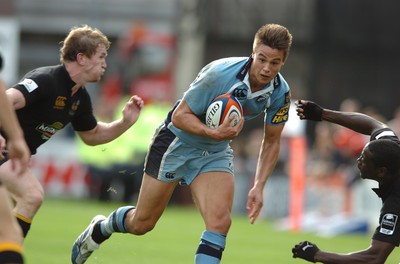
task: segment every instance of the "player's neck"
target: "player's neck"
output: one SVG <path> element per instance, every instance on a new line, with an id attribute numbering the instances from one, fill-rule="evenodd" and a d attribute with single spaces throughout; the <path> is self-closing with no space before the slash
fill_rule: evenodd
<path id="1" fill-rule="evenodd" d="M 71 96 L 72 96 L 82 87 L 80 85 L 76 84 L 73 88 L 72 86 L 71 92 Z"/>
<path id="2" fill-rule="evenodd" d="M 71 79 L 75 82 L 75 86 L 71 88 L 71 95 L 73 95 L 78 91 L 80 87 L 84 86 L 85 83 L 82 80 L 82 75 L 80 69 L 75 64 L 75 62 L 71 62 L 69 63 L 65 63 L 65 67 Z"/>

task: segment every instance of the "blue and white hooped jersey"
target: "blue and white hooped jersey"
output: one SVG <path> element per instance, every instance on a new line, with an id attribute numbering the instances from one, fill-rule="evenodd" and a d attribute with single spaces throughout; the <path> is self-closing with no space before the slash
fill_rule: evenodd
<path id="1" fill-rule="evenodd" d="M 210 63 L 203 68 L 195 79 L 191 84 L 189 89 L 184 94 L 184 98 L 192 111 L 195 114 L 205 123 L 205 114 L 209 105 L 214 98 L 220 95 L 229 93 L 234 95 L 240 102 L 242 106 L 245 120 L 254 118 L 263 112 L 265 113 L 264 120 L 264 124 L 275 125 L 287 122 L 290 104 L 290 88 L 280 73 L 268 84 L 262 90 L 252 93 L 250 88 L 248 71 L 252 62 L 252 58 L 242 57 L 233 57 L 216 60 Z M 221 142 L 217 142 L 208 138 L 195 136 L 179 129 L 175 127 L 170 122 L 169 127 L 173 133 L 186 142 L 202 148 L 213 150 L 220 150 L 226 147 L 229 141 Z"/>

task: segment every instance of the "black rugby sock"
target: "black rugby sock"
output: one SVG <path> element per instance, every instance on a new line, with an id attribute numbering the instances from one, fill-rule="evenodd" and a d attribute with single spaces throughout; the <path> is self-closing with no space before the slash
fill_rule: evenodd
<path id="1" fill-rule="evenodd" d="M 22 247 L 18 245 L 13 242 L 7 242 L 3 243 L 0 243 L 0 264 L 7 264 L 11 263 L 16 264 L 22 264 L 24 263 L 22 253 Z"/>
<path id="2" fill-rule="evenodd" d="M 100 244 L 109 238 L 110 236 L 107 237 L 102 234 L 100 227 L 100 223 L 96 223 L 93 229 L 93 232 L 91 236 L 94 242 Z"/>
<path id="3" fill-rule="evenodd" d="M 16 217 L 17 221 L 21 228 L 23 233 L 23 236 L 26 237 L 28 232 L 30 229 L 32 221 L 29 219 L 21 215 L 17 214 L 16 213 Z"/>

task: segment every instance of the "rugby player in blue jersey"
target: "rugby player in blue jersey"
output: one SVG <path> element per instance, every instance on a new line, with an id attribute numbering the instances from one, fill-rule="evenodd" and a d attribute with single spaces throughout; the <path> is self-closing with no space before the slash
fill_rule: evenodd
<path id="1" fill-rule="evenodd" d="M 166 208 L 175 188 L 179 184 L 189 185 L 195 203 L 205 224 L 205 229 L 200 237 L 200 243 L 195 254 L 195 263 L 200 264 L 220 263 L 231 221 L 231 214 L 234 192 L 233 152 L 229 144 L 240 133 L 245 121 L 264 113 L 264 137 L 260 145 L 260 152 L 254 184 L 248 195 L 247 208 L 250 222 L 254 223 L 259 214 L 263 204 L 263 191 L 267 180 L 273 171 L 279 155 L 281 133 L 288 118 L 290 103 L 290 89 L 283 76 L 279 73 L 288 56 L 293 37 L 285 27 L 275 24 L 266 24 L 261 27 L 255 35 L 251 57 L 236 57 L 220 59 L 212 62 L 203 68 L 179 101 L 175 105 L 165 120 L 156 131 L 145 161 L 145 168 L 140 193 L 136 207 L 132 206 L 121 207 L 114 211 L 107 217 L 99 215 L 94 217 L 89 225 L 76 240 L 72 249 L 72 263 L 84 263 L 95 249 L 115 232 L 143 235 L 152 230 Z M 240 102 L 243 108 L 244 116 L 236 126 L 230 127 L 230 119 L 214 130 L 205 124 L 205 113 L 210 103 L 215 97 L 228 93 L 234 95 Z"/>

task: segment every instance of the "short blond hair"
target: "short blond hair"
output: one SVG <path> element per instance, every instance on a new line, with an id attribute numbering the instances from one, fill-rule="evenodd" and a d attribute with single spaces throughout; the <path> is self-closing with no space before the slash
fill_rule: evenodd
<path id="1" fill-rule="evenodd" d="M 99 45 L 104 45 L 107 50 L 110 48 L 111 43 L 108 39 L 99 29 L 91 27 L 87 25 L 84 25 L 80 27 L 72 27 L 67 37 L 61 42 L 62 46 L 60 49 L 60 62 L 71 61 L 69 62 L 76 61 L 77 55 L 78 53 L 82 53 L 89 58 L 95 54 L 97 49 Z"/>

